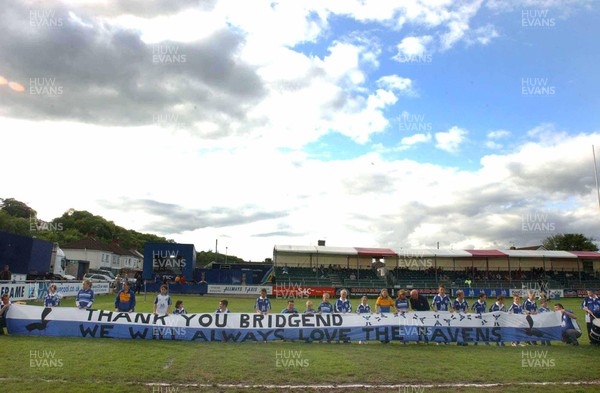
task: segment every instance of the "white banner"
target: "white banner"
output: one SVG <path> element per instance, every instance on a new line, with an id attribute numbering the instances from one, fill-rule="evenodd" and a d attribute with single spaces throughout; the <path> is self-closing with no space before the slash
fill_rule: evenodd
<path id="1" fill-rule="evenodd" d="M 55 284 L 57 287 L 57 291 L 61 297 L 76 296 L 78 292 L 82 287 L 82 282 L 58 282 L 45 281 L 41 282 L 34 282 L 28 283 L 24 282 L 18 283 L 0 283 L 0 295 L 7 293 L 12 301 L 43 300 L 47 296 L 48 288 L 51 284 Z M 110 285 L 107 281 L 106 283 L 94 283 L 92 288 L 95 294 L 105 294 L 110 293 Z"/>
<path id="2" fill-rule="evenodd" d="M 159 315 L 144 313 L 115 312 L 107 310 L 84 310 L 68 307 L 47 308 L 36 306 L 12 304 L 7 313 L 7 327 L 10 334 L 104 338 L 206 341 L 231 341 L 235 342 L 284 340 L 313 341 L 418 341 L 445 342 L 491 342 L 561 340 L 561 313 L 549 312 L 528 316 L 499 312 L 480 314 L 440 312 L 410 312 L 403 314 L 272 314 L 267 315 L 240 313 L 219 314 L 215 313 L 199 313 L 183 315 Z"/>
<path id="3" fill-rule="evenodd" d="M 268 295 L 272 294 L 272 286 L 253 286 L 231 285 L 208 285 L 207 294 L 223 294 L 227 295 L 242 294 L 246 295 L 249 294 L 259 296 L 262 289 L 266 289 Z"/>
<path id="4" fill-rule="evenodd" d="M 76 296 L 78 292 L 82 289 L 82 281 L 72 282 L 51 282 L 47 281 L 38 283 L 38 299 L 44 300 L 47 295 L 48 291 L 48 287 L 52 284 L 56 284 L 58 294 L 62 297 L 72 297 Z M 110 284 L 107 282 L 94 282 L 92 285 L 92 289 L 96 295 L 99 294 L 105 294 L 110 293 Z"/>
<path id="5" fill-rule="evenodd" d="M 558 299 L 564 297 L 564 289 L 549 289 L 546 294 L 548 299 Z M 510 296 L 518 295 L 523 298 L 527 298 L 529 293 L 530 289 L 514 289 L 510 289 Z M 539 298 L 540 294 L 540 289 L 531 289 L 534 293 L 535 298 Z"/>
<path id="6" fill-rule="evenodd" d="M 38 283 L 0 283 L 0 295 L 7 294 L 9 295 L 11 301 L 28 300 L 33 300 L 37 299 L 38 295 Z"/>

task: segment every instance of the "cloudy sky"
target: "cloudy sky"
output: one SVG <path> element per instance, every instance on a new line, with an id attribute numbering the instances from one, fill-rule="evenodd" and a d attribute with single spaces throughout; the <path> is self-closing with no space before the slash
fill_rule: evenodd
<path id="1" fill-rule="evenodd" d="M 331 246 L 418 248 L 501 248 L 539 244 L 547 236 L 563 232 L 578 232 L 600 239 L 600 213 L 595 182 L 592 144 L 600 157 L 600 25 L 600 3 L 592 0 L 313 0 L 291 1 L 227 0 L 78 0 L 50 1 L 19 0 L 7 2 L 0 11 L 0 146 L 0 197 L 18 198 L 38 210 L 39 218 L 49 220 L 72 208 L 99 214 L 126 228 L 159 234 L 207 251 L 219 240 L 219 251 L 255 261 L 270 257 L 275 244 L 313 245 L 322 238 Z"/>

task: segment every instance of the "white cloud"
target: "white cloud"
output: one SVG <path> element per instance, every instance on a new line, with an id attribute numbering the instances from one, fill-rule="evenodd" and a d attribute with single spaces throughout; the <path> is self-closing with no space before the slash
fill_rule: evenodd
<path id="1" fill-rule="evenodd" d="M 450 153 L 457 153 L 460 148 L 460 146 L 464 141 L 468 132 L 454 125 L 449 131 L 445 132 L 439 132 L 435 134 L 435 138 L 437 143 L 436 148 L 446 151 Z"/>
<path id="2" fill-rule="evenodd" d="M 509 137 L 511 134 L 511 132 L 506 130 L 496 130 L 488 132 L 487 137 L 487 138 L 492 139 L 501 139 Z"/>
<path id="3" fill-rule="evenodd" d="M 23 162 L 17 170 L 3 173 L 3 197 L 14 197 L 31 205 L 44 220 L 57 217 L 70 208 L 90 211 L 129 228 L 161 233 L 161 227 L 148 228 L 148 224 L 165 218 L 132 202 L 142 200 L 176 205 L 181 211 L 238 212 L 230 217 L 219 217 L 220 227 L 213 222 L 198 223 L 202 228 L 180 233 L 163 233 L 176 241 L 194 243 L 199 250 L 213 249 L 216 237 L 220 247 L 228 246 L 230 254 L 258 261 L 270 256 L 274 244 L 315 244 L 317 239 L 325 238 L 330 245 L 353 246 L 434 247 L 437 240 L 442 248 L 461 248 L 471 245 L 479 248 L 505 246 L 511 241 L 538 243 L 546 234 L 522 232 L 521 217 L 535 209 L 548 211 L 561 230 L 591 234 L 600 232 L 590 161 L 589 146 L 600 138 L 600 134 L 589 133 L 555 140 L 551 143 L 528 142 L 516 147 L 512 153 L 484 156 L 479 170 L 467 171 L 403 159 L 385 160 L 374 152 L 350 160 L 316 161 L 299 152 L 286 153 L 258 144 L 228 148 L 224 143 L 217 149 L 206 149 L 206 140 L 182 132 L 161 130 L 155 127 L 115 128 L 65 123 L 22 121 L 0 118 L 1 129 L 19 129 L 11 137 L 11 146 L 26 146 L 26 161 L 22 149 L 7 149 L 0 157 L 0 167 L 11 167 L 13 162 Z M 425 133 L 404 138 L 405 145 L 429 142 L 433 137 Z M 234 221 L 239 214 L 249 216 L 262 212 L 274 213 L 254 222 Z M 69 176 L 40 176 L 40 166 L 48 173 L 63 173 L 69 167 Z M 447 134 L 465 135 L 466 131 L 453 127 Z M 122 168 L 145 168 L 130 172 Z M 103 201 L 110 201 L 117 206 L 110 207 Z"/>
<path id="4" fill-rule="evenodd" d="M 398 56 L 405 57 L 422 56 L 428 51 L 427 46 L 433 41 L 433 37 L 429 35 L 418 37 L 406 37 L 397 45 L 398 53 L 397 58 Z"/>
<path id="5" fill-rule="evenodd" d="M 489 149 L 496 150 L 503 148 L 503 145 L 494 141 L 489 140 L 485 142 L 485 146 Z"/>
<path id="6" fill-rule="evenodd" d="M 378 85 L 391 91 L 403 92 L 409 94 L 414 94 L 413 89 L 413 83 L 411 79 L 398 76 L 399 75 L 388 75 L 382 77 L 378 79 L 377 83 Z"/>
<path id="7" fill-rule="evenodd" d="M 473 44 L 477 43 L 483 45 L 487 45 L 494 39 L 499 37 L 500 35 L 493 24 L 488 24 L 487 25 L 480 27 L 470 31 L 467 37 L 466 42 L 469 44 Z"/>
<path id="8" fill-rule="evenodd" d="M 401 139 L 399 149 L 403 150 L 408 148 L 419 143 L 426 143 L 431 141 L 432 137 L 431 133 L 418 133 L 413 135 L 412 135 Z"/>

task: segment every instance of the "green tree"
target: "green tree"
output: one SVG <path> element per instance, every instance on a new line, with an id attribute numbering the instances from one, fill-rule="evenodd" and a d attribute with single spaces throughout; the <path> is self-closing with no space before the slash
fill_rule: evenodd
<path id="1" fill-rule="evenodd" d="M 559 234 L 550 236 L 543 241 L 543 246 L 548 250 L 580 251 L 598 251 L 598 247 L 594 243 L 594 238 L 588 238 L 582 234 Z"/>
<path id="2" fill-rule="evenodd" d="M 13 198 L 6 198 L 4 199 L 0 199 L 0 209 L 10 215 L 10 216 L 29 219 L 31 217 L 37 217 L 37 212 L 26 204 Z"/>

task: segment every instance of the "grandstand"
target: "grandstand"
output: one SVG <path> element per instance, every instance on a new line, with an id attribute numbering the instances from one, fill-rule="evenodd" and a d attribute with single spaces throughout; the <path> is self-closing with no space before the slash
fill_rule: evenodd
<path id="1" fill-rule="evenodd" d="M 522 288 L 526 285 L 551 288 L 582 289 L 589 287 L 600 287 L 600 253 L 585 251 L 553 251 L 541 249 L 455 250 L 426 249 L 396 250 L 385 248 L 343 247 L 329 247 L 321 243 L 317 246 L 275 245 L 273 255 L 277 284 L 291 283 L 308 286 L 381 288 L 385 287 L 408 288 L 434 288 L 441 284 L 452 287 Z"/>

